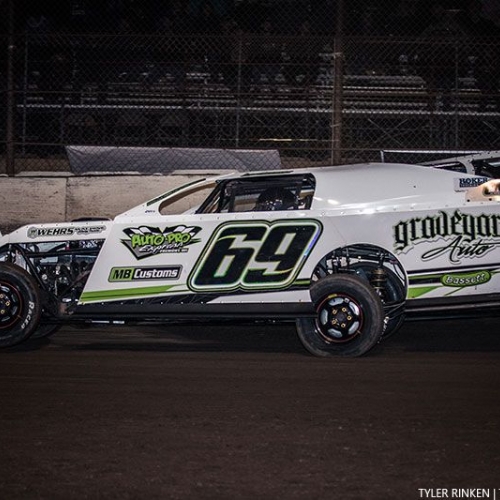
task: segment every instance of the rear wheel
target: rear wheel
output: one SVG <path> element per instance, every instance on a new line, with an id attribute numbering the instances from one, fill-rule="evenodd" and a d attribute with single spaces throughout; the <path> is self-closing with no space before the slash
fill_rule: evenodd
<path id="1" fill-rule="evenodd" d="M 0 347 L 9 347 L 25 340 L 32 334 L 37 327 L 41 311 L 39 289 L 36 283 L 29 273 L 15 265 L 8 263 L 0 263 Z"/>
<path id="2" fill-rule="evenodd" d="M 299 338 L 307 350 L 314 355 L 323 357 L 334 356 L 354 357 L 363 355 L 371 349 L 380 339 L 384 329 L 384 312 L 382 303 L 378 295 L 366 280 L 354 275 L 338 274 L 326 276 L 311 286 L 311 297 L 316 309 L 316 318 L 301 318 L 296 321 L 296 325 Z"/>

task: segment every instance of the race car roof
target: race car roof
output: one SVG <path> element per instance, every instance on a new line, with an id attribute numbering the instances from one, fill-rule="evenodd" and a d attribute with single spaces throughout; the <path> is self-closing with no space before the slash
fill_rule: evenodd
<path id="1" fill-rule="evenodd" d="M 316 179 L 316 190 L 313 208 L 319 209 L 322 205 L 326 208 L 341 207 L 348 207 L 378 205 L 382 202 L 386 204 L 403 205 L 419 203 L 436 203 L 441 205 L 447 201 L 455 201 L 464 199 L 463 193 L 457 192 L 457 178 L 476 178 L 474 176 L 413 165 L 400 164 L 366 163 L 362 164 L 328 167 L 311 170 Z"/>

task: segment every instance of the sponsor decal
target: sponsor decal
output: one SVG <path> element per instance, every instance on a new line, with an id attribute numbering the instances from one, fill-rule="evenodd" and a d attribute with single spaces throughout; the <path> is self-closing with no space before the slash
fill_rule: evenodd
<path id="1" fill-rule="evenodd" d="M 468 287 L 479 289 L 477 288 L 488 283 L 500 272 L 498 268 L 483 269 L 470 269 L 459 272 L 454 271 L 433 273 L 415 274 L 409 276 L 409 285 L 408 298 L 417 298 L 439 289 L 450 288 L 456 289 L 445 293 L 451 294 L 460 289 Z"/>
<path id="2" fill-rule="evenodd" d="M 32 227 L 28 229 L 27 236 L 33 239 L 38 238 L 58 236 L 68 236 L 95 235 L 100 233 L 106 229 L 106 227 L 101 225 L 102 226 L 68 226 L 46 227 Z"/>
<path id="3" fill-rule="evenodd" d="M 434 241 L 439 242 L 435 247 L 423 253 L 420 258 L 424 261 L 428 261 L 446 255 L 452 264 L 459 264 L 462 260 L 482 257 L 500 245 L 500 214 L 485 214 L 475 215 L 464 213 L 456 209 L 453 213 L 441 211 L 434 215 L 423 217 L 417 217 L 399 222 L 394 227 L 394 248 L 396 253 L 405 253 L 421 243 Z"/>
<path id="4" fill-rule="evenodd" d="M 485 177 L 461 177 L 454 179 L 455 185 L 455 191 L 464 191 L 481 185 L 486 182 L 490 180 L 489 178 Z"/>
<path id="5" fill-rule="evenodd" d="M 464 273 L 460 273 L 446 274 L 441 277 L 441 282 L 444 286 L 453 287 L 465 287 L 476 286 L 484 284 L 491 280 L 491 274 L 487 271 L 478 271 L 476 272 Z"/>
<path id="6" fill-rule="evenodd" d="M 121 239 L 122 243 L 127 247 L 138 260 L 146 258 L 155 255 L 169 253 L 180 253 L 187 252 L 189 246 L 200 241 L 195 235 L 202 229 L 200 227 L 179 225 L 162 229 L 156 227 L 146 226 L 142 226 L 135 228 L 127 228 L 123 230 L 128 239 Z"/>
<path id="7" fill-rule="evenodd" d="M 182 266 L 165 266 L 161 267 L 115 267 L 111 269 L 108 279 L 109 282 L 123 282 L 145 280 L 177 280 L 181 274 Z"/>

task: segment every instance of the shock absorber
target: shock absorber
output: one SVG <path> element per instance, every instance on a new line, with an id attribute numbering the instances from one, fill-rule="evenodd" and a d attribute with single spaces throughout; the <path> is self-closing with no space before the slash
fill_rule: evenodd
<path id="1" fill-rule="evenodd" d="M 382 295 L 386 285 L 387 281 L 387 275 L 385 270 L 382 266 L 377 268 L 373 269 L 370 275 L 370 283 L 375 290 L 376 290 L 379 295 Z"/>
<path id="2" fill-rule="evenodd" d="M 383 255 L 380 253 L 379 258 L 378 267 L 372 270 L 370 277 L 370 283 L 375 290 L 381 298 L 383 298 L 388 278 L 386 270 L 383 266 Z"/>

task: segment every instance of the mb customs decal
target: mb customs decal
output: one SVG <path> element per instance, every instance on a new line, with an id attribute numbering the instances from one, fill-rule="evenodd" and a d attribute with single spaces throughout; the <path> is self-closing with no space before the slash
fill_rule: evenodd
<path id="1" fill-rule="evenodd" d="M 182 266 L 164 266 L 160 267 L 115 267 L 111 269 L 108 279 L 109 282 L 117 282 L 145 280 L 177 280 L 181 274 Z"/>
<path id="2" fill-rule="evenodd" d="M 416 217 L 402 221 L 394 226 L 394 248 L 396 253 L 406 253 L 422 243 L 436 242 L 435 246 L 421 254 L 421 260 L 428 261 L 446 255 L 452 264 L 460 264 L 463 260 L 482 257 L 500 245 L 500 214 L 487 214 L 473 215 L 456 210 L 452 213 L 441 211 L 436 214 L 425 217 Z"/>
<path id="3" fill-rule="evenodd" d="M 38 238 L 49 237 L 72 236 L 91 235 L 93 236 L 100 233 L 106 229 L 106 227 L 100 225 L 98 226 L 68 226 L 46 227 L 32 227 L 28 229 L 27 236 L 33 239 Z"/>
<path id="4" fill-rule="evenodd" d="M 179 225 L 162 229 L 157 227 L 143 226 L 135 228 L 127 228 L 123 230 L 128 239 L 121 239 L 122 243 L 127 247 L 138 260 L 146 258 L 155 255 L 167 253 L 180 253 L 187 252 L 189 246 L 200 241 L 195 236 L 201 229 L 200 227 Z"/>

